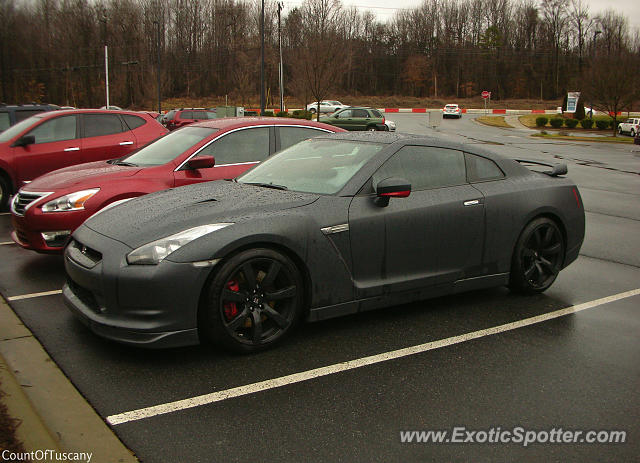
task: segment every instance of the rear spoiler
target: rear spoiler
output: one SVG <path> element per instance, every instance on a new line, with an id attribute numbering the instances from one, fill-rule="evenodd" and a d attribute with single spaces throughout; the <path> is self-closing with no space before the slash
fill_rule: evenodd
<path id="1" fill-rule="evenodd" d="M 567 174 L 568 170 L 566 163 L 552 164 L 536 161 L 527 160 L 519 159 L 515 159 L 515 161 L 520 163 L 524 165 L 528 164 L 531 165 L 550 167 L 552 169 L 541 172 L 550 176 L 554 177 Z"/>

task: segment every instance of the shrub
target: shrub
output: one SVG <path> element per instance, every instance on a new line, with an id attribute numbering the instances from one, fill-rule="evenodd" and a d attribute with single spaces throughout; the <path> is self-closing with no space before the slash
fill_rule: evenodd
<path id="1" fill-rule="evenodd" d="M 561 118 L 551 118 L 549 122 L 550 122 L 550 125 L 554 128 L 559 128 L 561 127 L 563 123 L 563 119 Z"/>
<path id="2" fill-rule="evenodd" d="M 591 129 L 593 125 L 593 120 L 591 119 L 583 119 L 580 121 L 580 125 L 585 129 Z"/>
<path id="3" fill-rule="evenodd" d="M 610 124 L 608 120 L 598 119 L 595 122 L 598 129 L 601 130 L 605 130 L 609 128 L 609 124 Z"/>
<path id="4" fill-rule="evenodd" d="M 566 127 L 573 129 L 578 125 L 578 120 L 576 119 L 566 119 L 564 122 Z"/>
<path id="5" fill-rule="evenodd" d="M 308 111 L 304 110 L 294 110 L 292 114 L 293 119 L 294 118 L 311 120 L 312 117 L 312 113 Z"/>
<path id="6" fill-rule="evenodd" d="M 541 117 L 537 117 L 535 121 L 537 127 L 542 127 L 546 126 L 547 122 L 548 122 L 548 118 L 543 116 L 539 116 Z"/>
<path id="7" fill-rule="evenodd" d="M 577 120 L 581 120 L 585 118 L 585 111 L 584 104 L 582 100 L 578 100 L 576 110 L 574 114 L 574 118 Z"/>
<path id="8" fill-rule="evenodd" d="M 279 111 L 276 113 L 276 117 L 289 117 L 289 113 L 286 111 Z"/>
<path id="9" fill-rule="evenodd" d="M 268 117 L 272 117 L 274 116 L 274 112 L 273 111 L 265 110 L 263 114 L 263 116 Z"/>

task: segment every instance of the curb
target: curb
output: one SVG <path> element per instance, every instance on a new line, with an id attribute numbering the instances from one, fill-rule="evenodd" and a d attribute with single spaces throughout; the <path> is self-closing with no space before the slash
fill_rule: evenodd
<path id="1" fill-rule="evenodd" d="M 4 298 L 0 295 L 0 374 L 6 395 L 3 400 L 12 416 L 22 421 L 17 432 L 27 452 L 51 450 L 60 459 L 65 451 L 68 457 L 82 452 L 92 454 L 91 462 L 103 462 L 136 463 L 138 459 L 124 445 L 52 360 L 38 341 L 7 304 Z M 37 459 L 32 457 L 32 461 L 57 461 L 53 456 Z"/>

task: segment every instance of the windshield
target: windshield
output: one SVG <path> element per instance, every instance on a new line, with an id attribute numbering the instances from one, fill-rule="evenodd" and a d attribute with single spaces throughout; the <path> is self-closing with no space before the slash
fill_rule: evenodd
<path id="1" fill-rule="evenodd" d="M 324 139 L 309 139 L 292 146 L 263 162 L 237 179 L 238 183 L 254 183 L 266 186 L 272 185 L 281 188 L 296 191 L 323 194 L 334 194 L 341 190 L 366 162 L 382 149 L 384 145 L 367 142 Z"/>
<path id="2" fill-rule="evenodd" d="M 41 118 L 44 116 L 40 115 L 36 115 L 28 118 L 10 127 L 4 131 L 0 133 L 0 142 L 6 142 L 10 140 L 34 124 Z"/>
<path id="3" fill-rule="evenodd" d="M 126 163 L 131 165 L 148 167 L 162 165 L 174 159 L 207 137 L 219 130 L 214 128 L 196 127 L 184 127 L 165 136 L 147 145 L 133 154 L 120 160 L 119 163 Z"/>

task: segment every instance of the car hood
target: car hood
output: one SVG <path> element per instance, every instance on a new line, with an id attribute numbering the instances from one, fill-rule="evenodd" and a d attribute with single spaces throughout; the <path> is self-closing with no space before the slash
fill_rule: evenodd
<path id="1" fill-rule="evenodd" d="M 319 195 L 286 191 L 226 181 L 212 181 L 163 191 L 143 196 L 102 212 L 87 220 L 83 225 L 96 232 L 121 242 L 133 249 L 150 242 L 199 225 L 226 222 L 244 222 L 272 212 L 306 205 L 316 201 Z"/>
<path id="2" fill-rule="evenodd" d="M 68 167 L 54 171 L 37 178 L 22 189 L 25 191 L 54 191 L 65 188 L 71 188 L 75 186 L 81 188 L 98 186 L 101 182 L 115 178 L 130 177 L 140 171 L 141 167 L 133 167 L 113 165 L 103 161 L 95 162 Z"/>

